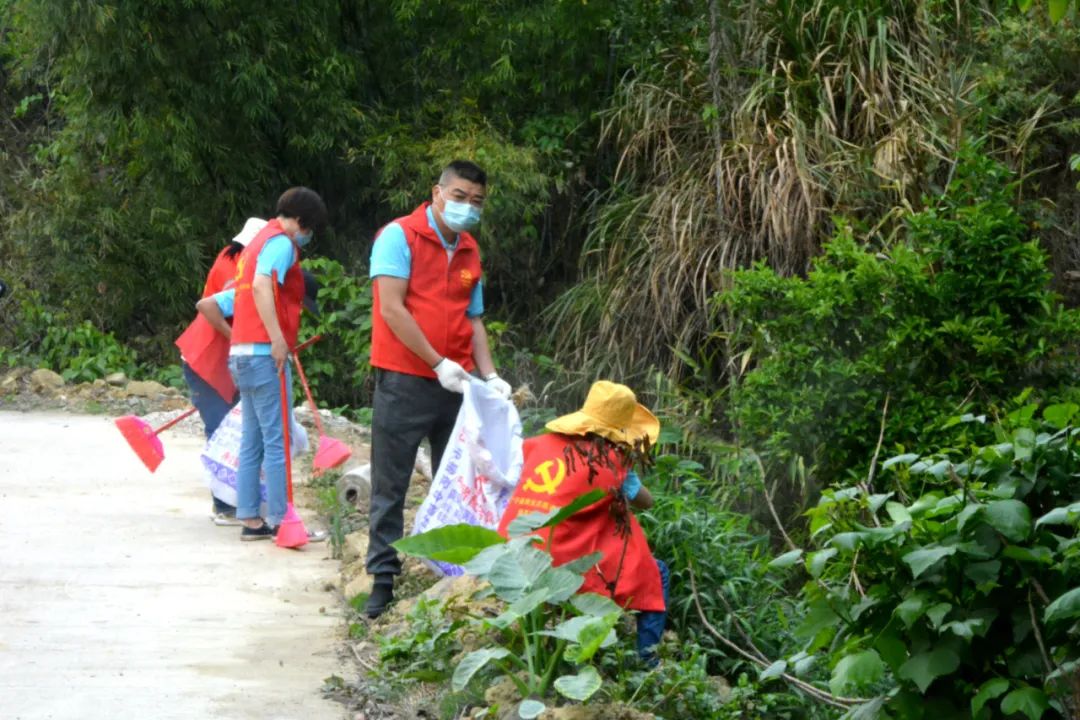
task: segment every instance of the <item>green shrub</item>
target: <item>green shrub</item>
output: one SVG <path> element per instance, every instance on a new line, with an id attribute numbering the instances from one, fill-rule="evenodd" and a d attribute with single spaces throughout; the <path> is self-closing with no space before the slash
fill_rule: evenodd
<path id="1" fill-rule="evenodd" d="M 1080 462 L 1080 431 L 1072 424 L 1080 414 L 1079 405 L 1069 403 L 1046 406 L 1037 418 L 1035 404 L 1021 405 L 993 429 L 996 443 L 970 446 L 968 425 L 980 426 L 986 418 L 967 415 L 948 424 L 965 429 L 957 444 L 932 453 L 907 453 L 886 460 L 878 488 L 854 487 L 830 489 L 809 513 L 813 552 L 790 551 L 773 562 L 775 566 L 803 565 L 810 577 L 802 592 L 810 611 L 798 630 L 806 653 L 828 658 L 833 693 L 871 697 L 866 712 L 883 710 L 898 720 L 944 717 L 1003 718 L 1077 717 L 1080 698 L 1080 493 L 1074 477 Z"/>
<path id="2" fill-rule="evenodd" d="M 691 579 L 691 571 L 697 588 L 697 599 L 710 623 L 731 639 L 738 639 L 744 630 L 768 657 L 778 657 L 792 642 L 791 631 L 798 620 L 798 608 L 786 596 L 785 590 L 766 569 L 771 556 L 767 533 L 754 527 L 750 517 L 720 509 L 708 493 L 709 487 L 699 464 L 670 455 L 657 458 L 652 474 L 643 480 L 656 500 L 653 508 L 636 513 L 655 557 L 667 563 L 671 574 L 668 625 L 682 637 L 695 639 L 710 656 L 710 671 L 733 674 L 746 664 L 727 650 L 705 629 L 696 606 Z"/>
<path id="3" fill-rule="evenodd" d="M 139 371 L 135 352 L 117 341 L 113 334 L 100 331 L 89 321 L 74 323 L 66 312 L 50 310 L 43 305 L 39 294 L 30 292 L 21 301 L 13 319 L 4 325 L 5 334 L 11 338 L 8 346 L 0 351 L 0 366 L 23 365 L 48 368 L 60 373 L 68 382 L 87 382 L 120 371 L 132 377 Z"/>
<path id="4" fill-rule="evenodd" d="M 348 273 L 342 264 L 324 257 L 304 260 L 304 267 L 315 274 L 321 284 L 318 296 L 320 315 L 317 319 L 305 311 L 302 318 L 301 340 L 320 334 L 323 339 L 302 352 L 301 361 L 314 395 L 321 405 L 333 407 L 347 405 L 357 408 L 369 406 L 373 388 L 373 377 L 370 362 L 372 297 L 369 279 L 364 275 Z"/>
<path id="5" fill-rule="evenodd" d="M 877 251 L 860 246 L 844 225 L 805 278 L 782 278 L 762 265 L 732 275 L 733 287 L 717 299 L 736 321 L 735 354 L 751 368 L 734 384 L 730 415 L 741 443 L 758 449 L 773 466 L 801 457 L 824 485 L 865 464 L 877 442 L 886 400 L 885 443 L 931 443 L 937 418 L 972 400 L 984 406 L 999 404 L 1026 386 L 1054 389 L 1071 380 L 1080 330 L 1080 314 L 1063 308 L 1049 286 L 1046 257 L 1014 205 L 1006 169 L 969 151 L 944 196 L 907 220 L 905 237 Z"/>

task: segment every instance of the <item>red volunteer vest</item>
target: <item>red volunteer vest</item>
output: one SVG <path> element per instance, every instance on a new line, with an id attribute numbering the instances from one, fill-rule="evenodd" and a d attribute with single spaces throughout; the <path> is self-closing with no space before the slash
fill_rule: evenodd
<path id="1" fill-rule="evenodd" d="M 260 231 L 240 255 L 237 265 L 237 279 L 232 336 L 232 344 L 267 343 L 271 341 L 255 306 L 253 291 L 253 284 L 258 256 L 269 239 L 284 233 L 279 222 L 274 218 Z M 297 341 L 304 290 L 304 281 L 300 265 L 300 250 L 294 243 L 295 261 L 288 270 L 276 306 L 278 320 L 285 339 L 290 348 L 295 347 Z"/>
<path id="2" fill-rule="evenodd" d="M 472 353 L 472 326 L 466 314 L 473 289 L 481 277 L 481 265 L 477 243 L 469 233 L 460 233 L 457 247 L 449 264 L 446 252 L 435 230 L 428 225 L 427 210 L 430 203 L 425 202 L 410 214 L 395 221 L 403 228 L 411 255 L 410 275 L 404 304 L 428 340 L 439 354 L 459 363 L 469 372 L 474 368 Z M 371 364 L 375 367 L 430 378 L 437 376 L 430 366 L 401 342 L 382 318 L 378 286 L 375 282 L 373 292 Z"/>
<path id="3" fill-rule="evenodd" d="M 228 366 L 229 340 L 215 330 L 201 314 L 197 314 L 195 319 L 175 342 L 183 358 L 196 374 L 211 386 L 227 402 L 231 402 L 237 393 Z M 227 256 L 228 246 L 219 253 L 208 274 L 202 297 L 206 298 L 224 289 L 235 281 L 237 260 Z"/>
<path id="4" fill-rule="evenodd" d="M 617 534 L 611 511 L 613 499 L 610 493 L 602 500 L 577 513 L 556 527 L 551 549 L 554 565 L 558 566 L 594 552 L 601 552 L 603 557 L 587 574 L 580 592 L 592 592 L 611 597 L 611 593 L 604 580 L 612 581 L 619 575 L 613 598 L 621 607 L 644 611 L 663 611 L 665 607 L 660 574 L 641 527 L 631 512 L 629 516 L 630 533 L 620 575 L 619 566 L 625 540 Z M 588 469 L 583 460 L 578 460 L 572 473 L 567 467 L 564 451 L 571 439 L 560 434 L 548 434 L 526 439 L 523 446 L 524 464 L 520 479 L 501 520 L 498 531 L 505 537 L 509 523 L 519 515 L 535 512 L 544 512 L 567 505 L 584 492 L 596 488 L 608 491 L 620 488 L 626 472 L 601 469 L 589 484 Z M 546 540 L 548 529 L 536 533 Z"/>

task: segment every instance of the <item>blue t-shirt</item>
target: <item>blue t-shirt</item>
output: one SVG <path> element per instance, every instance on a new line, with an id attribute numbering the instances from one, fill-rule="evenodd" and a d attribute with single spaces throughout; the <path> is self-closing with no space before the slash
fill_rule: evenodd
<path id="1" fill-rule="evenodd" d="M 621 487 L 622 492 L 628 501 L 632 501 L 637 496 L 641 489 L 642 485 L 640 478 L 634 470 L 629 470 Z"/>
<path id="2" fill-rule="evenodd" d="M 378 276 L 387 276 L 407 280 L 411 274 L 411 252 L 403 228 L 396 222 L 387 225 L 377 237 L 371 252 L 369 277 L 373 279 Z M 472 291 L 469 304 L 466 310 L 467 317 L 474 318 L 484 314 L 482 280 L 477 282 Z M 430 206 L 427 210 L 428 224 L 436 233 L 447 252 L 448 261 L 455 250 L 457 242 L 452 245 L 446 241 L 434 220 Z"/>
<path id="3" fill-rule="evenodd" d="M 287 235 L 281 234 L 269 239 L 261 249 L 256 261 L 255 275 L 262 275 L 270 278 L 276 270 L 279 284 L 284 285 L 286 274 L 295 261 L 295 250 L 292 242 Z M 230 349 L 230 355 L 270 355 L 271 343 L 246 343 L 233 345 Z M 234 314 L 235 289 L 227 289 L 213 295 L 218 306 L 226 317 L 230 317 Z"/>

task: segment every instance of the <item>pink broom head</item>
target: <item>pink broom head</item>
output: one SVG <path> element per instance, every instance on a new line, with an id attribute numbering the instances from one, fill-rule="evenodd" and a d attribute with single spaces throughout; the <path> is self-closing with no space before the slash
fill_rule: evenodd
<path id="1" fill-rule="evenodd" d="M 291 502 L 287 506 L 287 511 L 278 528 L 275 541 L 277 546 L 285 548 L 298 548 L 308 543 L 308 534 L 303 522 L 293 507 Z"/>
<path id="2" fill-rule="evenodd" d="M 163 444 L 148 423 L 136 416 L 129 415 L 114 419 L 115 424 L 129 445 L 150 472 L 155 472 L 164 458 Z"/>
<path id="3" fill-rule="evenodd" d="M 351 455 L 351 449 L 343 442 L 334 438 L 322 435 L 313 462 L 314 468 L 318 471 L 326 470 L 337 467 L 346 461 Z"/>

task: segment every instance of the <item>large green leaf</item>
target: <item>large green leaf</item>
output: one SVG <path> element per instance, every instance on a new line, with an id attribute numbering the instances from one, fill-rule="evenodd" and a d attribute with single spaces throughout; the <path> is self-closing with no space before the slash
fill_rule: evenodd
<path id="1" fill-rule="evenodd" d="M 591 665 L 583 668 L 578 674 L 561 676 L 555 680 L 554 685 L 557 692 L 570 699 L 584 702 L 601 688 L 602 680 L 596 669 Z"/>
<path id="2" fill-rule="evenodd" d="M 1067 427 L 1080 409 L 1080 405 L 1073 403 L 1062 403 L 1048 406 L 1044 409 L 1043 414 L 1044 419 L 1056 428 L 1061 429 Z"/>
<path id="3" fill-rule="evenodd" d="M 426 559 L 459 564 L 466 563 L 487 547 L 505 543 L 505 539 L 495 531 L 484 527 L 466 524 L 456 524 L 433 529 L 420 534 L 402 538 L 392 544 L 397 550 L 406 554 Z"/>
<path id="4" fill-rule="evenodd" d="M 1014 690 L 1004 697 L 1001 704 L 1002 712 L 1006 714 L 1022 713 L 1032 720 L 1038 720 L 1049 708 L 1049 704 L 1044 692 L 1031 686 Z"/>
<path id="5" fill-rule="evenodd" d="M 950 546 L 926 547 L 908 553 L 902 557 L 903 561 L 909 564 L 912 570 L 914 578 L 918 578 L 921 575 L 928 569 L 940 560 L 955 553 L 957 549 L 955 545 Z"/>
<path id="6" fill-rule="evenodd" d="M 566 652 L 566 659 L 575 663 L 584 663 L 589 661 L 600 648 L 611 646 L 617 639 L 614 628 L 622 614 L 621 610 L 602 617 L 579 616 L 562 623 L 551 631 L 544 631 L 543 634 L 568 640 L 574 644 Z"/>
<path id="7" fill-rule="evenodd" d="M 829 684 L 832 694 L 842 695 L 857 691 L 880 680 L 884 673 L 885 666 L 878 653 L 874 650 L 866 650 L 848 655 L 841 659 L 834 668 Z"/>
<path id="8" fill-rule="evenodd" d="M 896 616 L 900 617 L 906 628 L 910 628 L 914 621 L 923 615 L 929 603 L 929 599 L 926 593 L 922 591 L 917 591 L 907 596 L 903 601 L 896 606 L 893 612 Z"/>
<path id="9" fill-rule="evenodd" d="M 1048 13 L 1051 21 L 1057 23 L 1066 16 L 1071 0 L 1048 0 Z"/>
<path id="10" fill-rule="evenodd" d="M 1036 526 L 1040 526 L 1046 524 L 1074 524 L 1080 517 L 1080 501 L 1069 505 L 1055 508 L 1038 518 L 1036 522 Z"/>
<path id="11" fill-rule="evenodd" d="M 809 574 L 814 578 L 819 578 L 824 571 L 827 561 L 838 553 L 837 548 L 827 548 L 823 550 L 811 553 L 807 556 L 806 565 Z"/>
<path id="12" fill-rule="evenodd" d="M 1027 505 L 1018 500 L 1011 499 L 1007 500 L 999 500 L 988 503 L 984 509 L 985 516 L 990 525 L 1007 538 L 1014 542 L 1023 542 L 1030 534 L 1033 526 L 1031 512 Z"/>
<path id="13" fill-rule="evenodd" d="M 534 584 L 551 566 L 551 555 L 526 544 L 518 548 L 517 552 L 508 552 L 497 558 L 484 578 L 490 582 L 497 596 L 506 602 L 514 602 L 532 589 Z"/>
<path id="14" fill-rule="evenodd" d="M 1052 622 L 1080 617 L 1080 586 L 1063 594 L 1053 601 L 1046 609 L 1044 615 L 1045 622 Z"/>
<path id="15" fill-rule="evenodd" d="M 597 488 L 582 494 L 565 506 L 554 509 L 546 513 L 531 513 L 515 518 L 508 527 L 508 534 L 512 537 L 528 534 L 540 529 L 556 526 L 574 514 L 604 498 L 607 494 L 604 490 Z"/>
<path id="16" fill-rule="evenodd" d="M 773 559 L 767 566 L 771 568 L 785 568 L 790 567 L 795 564 L 799 560 L 803 553 L 803 549 L 796 549 L 787 552 Z"/>
<path id="17" fill-rule="evenodd" d="M 552 603 L 560 603 L 564 602 L 574 595 L 584 582 L 583 575 L 563 567 L 546 569 L 533 583 L 533 587 L 537 589 L 544 589 L 548 591 L 548 596 L 545 600 Z"/>
<path id="18" fill-rule="evenodd" d="M 935 678 L 952 673 L 959 667 L 960 659 L 958 655 L 950 649 L 943 647 L 938 647 L 930 651 L 914 655 L 901 666 L 898 674 L 900 678 L 910 680 L 915 683 L 921 692 L 924 694 Z"/>
<path id="19" fill-rule="evenodd" d="M 459 692 L 466 687 L 474 675 L 490 661 L 501 659 L 509 655 L 510 651 L 504 648 L 485 648 L 471 652 L 463 658 L 455 669 L 452 680 L 452 685 L 455 692 Z"/>
<path id="20" fill-rule="evenodd" d="M 595 593 L 589 592 L 575 595 L 570 599 L 571 604 L 580 612 L 585 615 L 596 617 L 602 617 L 614 612 L 620 612 L 621 608 L 609 597 Z"/>
<path id="21" fill-rule="evenodd" d="M 580 574 L 584 574 L 600 561 L 604 555 L 600 552 L 595 552 L 583 556 L 559 566 L 560 567 Z"/>
<path id="22" fill-rule="evenodd" d="M 976 717 L 984 705 L 990 700 L 1000 696 L 1008 690 L 1009 684 L 1009 680 L 1002 678 L 994 678 L 983 683 L 971 701 L 971 711 L 972 717 Z"/>

